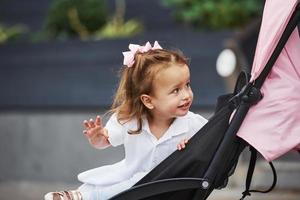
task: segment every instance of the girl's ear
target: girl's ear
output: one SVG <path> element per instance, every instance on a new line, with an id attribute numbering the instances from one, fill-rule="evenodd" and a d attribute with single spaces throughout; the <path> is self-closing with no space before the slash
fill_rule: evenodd
<path id="1" fill-rule="evenodd" d="M 144 94 L 143 93 L 140 97 L 141 100 L 144 105 L 149 109 L 153 109 L 154 107 L 152 103 L 152 99 L 151 96 Z"/>

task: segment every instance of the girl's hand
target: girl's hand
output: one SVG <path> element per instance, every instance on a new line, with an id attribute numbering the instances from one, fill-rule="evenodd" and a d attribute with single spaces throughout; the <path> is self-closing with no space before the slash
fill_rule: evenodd
<path id="1" fill-rule="evenodd" d="M 84 135 L 85 135 L 91 145 L 96 148 L 101 149 L 105 148 L 109 146 L 110 146 L 110 142 L 108 140 L 108 135 L 107 131 L 102 125 L 102 121 L 100 117 L 101 116 L 97 116 L 95 121 L 95 123 L 93 119 L 88 120 L 84 120 L 84 124 L 85 130 L 83 130 Z"/>
<path id="2" fill-rule="evenodd" d="M 177 146 L 177 149 L 180 150 L 184 149 L 185 148 L 187 143 L 188 143 L 188 140 L 187 139 L 183 139 Z"/>

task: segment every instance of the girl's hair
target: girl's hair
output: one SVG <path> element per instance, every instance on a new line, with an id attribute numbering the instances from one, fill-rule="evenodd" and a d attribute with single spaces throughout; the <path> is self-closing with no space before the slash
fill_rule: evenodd
<path id="1" fill-rule="evenodd" d="M 133 119 L 137 119 L 137 130 L 130 130 L 128 134 L 137 134 L 141 132 L 142 126 L 142 119 L 143 115 L 149 115 L 149 112 L 142 102 L 140 98 L 142 94 L 152 95 L 153 81 L 158 73 L 163 69 L 165 69 L 173 65 L 187 65 L 188 61 L 186 57 L 179 51 L 173 51 L 162 49 L 157 49 L 155 50 L 150 50 L 144 53 L 137 52 L 134 57 L 134 64 L 130 67 L 124 66 L 121 72 L 121 76 L 118 88 L 115 95 L 111 110 L 110 111 L 117 114 L 117 118 L 120 123 L 125 123 Z"/>

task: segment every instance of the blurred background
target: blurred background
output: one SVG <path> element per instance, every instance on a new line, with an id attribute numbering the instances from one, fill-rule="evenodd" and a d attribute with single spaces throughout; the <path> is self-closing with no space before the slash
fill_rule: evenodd
<path id="1" fill-rule="evenodd" d="M 195 97 L 192 110 L 209 118 L 213 113 L 217 97 L 232 90 L 238 73 L 242 70 L 250 71 L 260 24 L 261 16 L 264 2 L 260 0 L 156 0 L 149 1 L 129 0 L 34 0 L 21 1 L 12 0 L 0 0 L 0 179 L 0 200 L 18 199 L 33 200 L 43 199 L 45 192 L 78 188 L 77 174 L 86 170 L 121 160 L 124 155 L 122 147 L 99 150 L 91 148 L 82 133 L 82 121 L 103 114 L 109 109 L 118 79 L 118 72 L 122 64 L 122 51 L 127 51 L 129 43 L 143 44 L 147 41 L 153 43 L 156 39 L 163 48 L 180 49 L 190 60 L 192 85 Z M 274 191 L 266 195 L 253 194 L 249 199 L 300 200 L 300 156 L 294 151 L 274 161 L 278 176 L 278 183 Z M 227 188 L 213 193 L 209 199 L 238 199 L 243 191 L 249 157 L 246 149 L 241 158 L 235 173 L 231 178 Z M 263 189 L 272 184 L 272 174 L 267 163 L 260 157 L 253 178 L 253 187 Z"/>

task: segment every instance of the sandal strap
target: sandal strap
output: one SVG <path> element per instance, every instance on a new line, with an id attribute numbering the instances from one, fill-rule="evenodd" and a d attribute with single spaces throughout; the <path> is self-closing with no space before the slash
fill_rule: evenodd
<path id="1" fill-rule="evenodd" d="M 65 193 L 64 197 L 68 197 L 66 199 L 64 198 L 66 200 L 73 200 L 72 195 L 73 194 L 69 191 L 64 191 L 64 195 Z M 70 193 L 71 193 L 71 194 L 70 195 Z"/>
<path id="2" fill-rule="evenodd" d="M 61 197 L 62 196 L 60 192 L 53 192 L 52 196 L 53 194 L 53 200 L 62 200 Z"/>
<path id="3" fill-rule="evenodd" d="M 71 190 L 73 191 L 68 191 L 71 195 L 72 196 L 72 200 L 83 200 L 83 199 L 80 192 L 76 190 Z"/>
<path id="4" fill-rule="evenodd" d="M 79 191 L 75 191 L 76 193 L 77 199 L 79 200 L 83 200 L 83 198 L 80 192 Z"/>
<path id="5" fill-rule="evenodd" d="M 82 196 L 80 192 L 76 190 L 70 190 L 68 191 L 63 191 L 57 192 L 53 192 L 53 200 L 83 200 Z"/>

